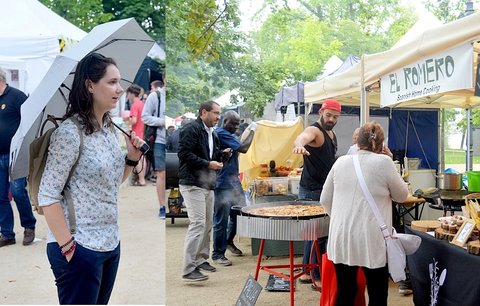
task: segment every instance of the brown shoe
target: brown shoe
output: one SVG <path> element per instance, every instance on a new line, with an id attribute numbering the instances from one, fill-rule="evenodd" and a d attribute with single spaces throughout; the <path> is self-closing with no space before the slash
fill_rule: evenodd
<path id="1" fill-rule="evenodd" d="M 34 242 L 35 234 L 35 229 L 25 229 L 24 233 L 23 244 L 24 246 L 32 244 L 33 240 Z"/>
<path id="2" fill-rule="evenodd" d="M 2 236 L 0 236 L 0 247 L 3 247 L 8 245 L 12 245 L 16 243 L 16 242 L 15 238 L 11 239 L 6 238 Z"/>

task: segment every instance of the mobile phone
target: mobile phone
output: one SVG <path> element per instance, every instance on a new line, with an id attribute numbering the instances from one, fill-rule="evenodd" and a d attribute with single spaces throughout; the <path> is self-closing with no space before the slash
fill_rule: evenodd
<path id="1" fill-rule="evenodd" d="M 146 143 L 144 143 L 140 148 L 140 150 L 142 153 L 143 154 L 147 153 L 150 149 L 150 146 Z M 113 122 L 111 123 L 124 134 L 131 139 L 131 135 L 125 131 L 119 126 Z"/>

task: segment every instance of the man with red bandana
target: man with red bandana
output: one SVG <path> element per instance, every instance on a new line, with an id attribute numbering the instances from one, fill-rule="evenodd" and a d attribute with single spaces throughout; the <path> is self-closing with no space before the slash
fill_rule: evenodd
<path id="1" fill-rule="evenodd" d="M 333 128 L 337 122 L 341 112 L 341 104 L 336 100 L 332 99 L 328 99 L 324 101 L 319 112 L 319 120 L 307 128 L 298 136 L 294 142 L 293 153 L 302 154 L 304 158 L 304 163 L 299 190 L 299 198 L 319 201 L 323 186 L 327 176 L 336 159 L 337 145 L 337 140 Z M 307 275 L 300 277 L 300 283 L 311 282 L 313 278 L 315 284 L 314 288 L 320 289 L 320 278 L 319 271 L 314 269 L 311 278 Z M 305 243 L 303 264 L 309 263 L 312 247 L 312 242 L 310 241 Z M 325 253 L 326 245 L 326 238 L 319 238 L 320 253 Z M 315 252 L 312 253 L 312 264 L 317 262 Z"/>

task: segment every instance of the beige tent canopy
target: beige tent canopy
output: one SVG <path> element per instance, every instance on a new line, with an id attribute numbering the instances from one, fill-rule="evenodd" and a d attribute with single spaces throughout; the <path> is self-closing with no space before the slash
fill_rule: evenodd
<path id="1" fill-rule="evenodd" d="M 461 19 L 427 30 L 414 39 L 384 52 L 364 55 L 361 61 L 344 73 L 328 77 L 318 81 L 305 83 L 305 103 L 320 103 L 324 98 L 336 97 L 346 105 L 361 105 L 361 99 L 362 83 L 366 91 L 366 98 L 370 106 L 380 106 L 380 78 L 405 66 L 468 42 L 472 42 L 474 53 L 472 67 L 472 74 L 475 75 L 480 45 L 477 41 L 480 37 L 480 13 L 476 13 Z M 425 108 L 467 108 L 480 106 L 480 97 L 474 97 L 473 83 L 472 88 L 433 95 L 400 103 L 394 106 Z"/>

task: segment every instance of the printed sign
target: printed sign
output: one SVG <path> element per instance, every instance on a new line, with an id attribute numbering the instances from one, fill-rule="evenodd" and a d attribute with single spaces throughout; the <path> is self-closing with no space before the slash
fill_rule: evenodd
<path id="1" fill-rule="evenodd" d="M 245 284 L 239 297 L 236 302 L 235 306 L 251 306 L 255 305 L 259 295 L 260 295 L 262 289 L 263 289 L 261 285 L 250 275 L 249 276 Z"/>
<path id="2" fill-rule="evenodd" d="M 473 61 L 473 48 L 471 43 L 467 43 L 431 57 L 426 58 L 413 64 L 404 67 L 381 78 L 381 105 L 382 107 L 427 96 L 445 92 L 473 87 L 472 65 Z"/>
<path id="3" fill-rule="evenodd" d="M 474 95 L 476 96 L 480 96 L 480 67 L 480 63 L 478 64 L 477 65 L 477 70 L 476 75 L 475 88 Z M 477 61 L 478 63 L 478 60 Z"/>

